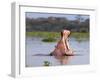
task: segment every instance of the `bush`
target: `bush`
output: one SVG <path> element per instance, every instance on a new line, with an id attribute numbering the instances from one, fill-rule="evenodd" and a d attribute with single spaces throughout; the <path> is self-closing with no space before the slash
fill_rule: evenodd
<path id="1" fill-rule="evenodd" d="M 57 40 L 53 38 L 46 38 L 41 40 L 44 42 L 55 42 Z"/>

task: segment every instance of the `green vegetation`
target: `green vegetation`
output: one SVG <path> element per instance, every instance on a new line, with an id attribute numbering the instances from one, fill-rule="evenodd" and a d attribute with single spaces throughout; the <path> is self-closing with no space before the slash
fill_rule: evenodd
<path id="1" fill-rule="evenodd" d="M 50 66 L 51 63 L 48 61 L 44 61 L 44 66 Z"/>
<path id="2" fill-rule="evenodd" d="M 54 32 L 27 32 L 26 35 L 29 36 L 38 37 L 42 37 L 43 38 L 42 41 L 45 42 L 55 42 L 57 39 L 58 38 L 60 37 L 60 33 Z"/>
<path id="3" fill-rule="evenodd" d="M 71 37 L 75 38 L 76 40 L 80 42 L 84 40 L 88 40 L 89 38 L 89 32 L 73 32 L 71 35 Z"/>
<path id="4" fill-rule="evenodd" d="M 46 38 L 41 41 L 45 42 L 55 42 L 57 40 L 54 38 Z"/>
<path id="5" fill-rule="evenodd" d="M 56 17 L 50 16 L 46 18 L 42 17 L 34 18 L 30 18 L 26 17 L 26 30 L 27 32 L 34 31 L 46 31 L 55 32 L 59 32 L 64 29 L 66 29 L 70 30 L 74 32 L 89 32 L 89 17 L 86 19 L 82 17 L 85 17 L 85 15 L 76 15 L 76 16 L 75 20 L 70 20 L 65 17 Z"/>
<path id="6" fill-rule="evenodd" d="M 46 32 L 42 31 L 44 32 L 40 31 L 34 31 L 32 32 L 26 32 L 26 36 L 41 37 L 46 38 L 56 38 L 60 37 L 60 33 L 58 32 Z"/>
<path id="7" fill-rule="evenodd" d="M 58 39 L 56 38 L 60 38 L 60 32 L 39 32 L 41 31 L 37 32 L 35 31 L 33 32 L 26 32 L 26 36 L 40 37 L 44 39 L 41 40 L 44 42 L 54 42 Z M 72 37 L 79 41 L 84 40 L 85 40 L 89 39 L 89 32 L 72 32 L 70 36 L 71 37 Z"/>
<path id="8" fill-rule="evenodd" d="M 73 37 L 80 38 L 78 37 L 84 38 L 88 38 L 89 37 L 89 33 L 87 32 L 74 32 L 70 35 Z"/>
<path id="9" fill-rule="evenodd" d="M 87 17 L 84 15 L 76 15 L 74 20 L 69 20 L 68 18 L 64 17 L 60 17 L 48 16 L 47 18 L 43 17 L 33 18 L 26 17 L 26 35 L 29 36 L 37 37 L 41 37 L 44 39 L 41 41 L 46 42 L 53 42 L 57 40 L 59 37 L 60 39 L 60 34 L 61 30 L 62 30 L 66 29 L 71 31 L 72 33 L 70 37 L 72 37 L 76 38 L 76 40 L 80 41 L 85 39 L 89 39 L 89 20 L 90 22 L 89 15 L 86 19 L 83 17 Z"/>

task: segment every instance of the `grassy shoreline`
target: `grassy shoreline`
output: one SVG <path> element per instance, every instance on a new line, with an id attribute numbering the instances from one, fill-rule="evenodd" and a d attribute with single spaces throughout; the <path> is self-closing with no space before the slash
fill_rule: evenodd
<path id="1" fill-rule="evenodd" d="M 37 31 L 39 32 L 35 31 L 33 32 L 26 32 L 26 36 L 41 37 L 60 37 L 60 32 L 43 32 Z M 89 37 L 89 32 L 72 32 L 71 35 L 71 37 L 77 37 L 75 36 L 82 37 Z"/>
<path id="2" fill-rule="evenodd" d="M 37 31 L 39 32 L 35 31 L 33 32 L 26 32 L 26 36 L 27 36 L 40 37 L 60 37 L 59 33 L 60 34 L 61 33 L 57 32 L 43 32 Z"/>
<path id="3" fill-rule="evenodd" d="M 60 32 L 45 32 L 36 31 L 32 32 L 26 32 L 26 36 L 37 37 L 42 37 L 44 39 L 41 41 L 46 42 L 52 42 L 56 41 L 56 39 L 60 37 Z M 70 36 L 71 37 L 78 39 L 76 40 L 81 40 L 85 38 L 85 39 L 89 39 L 89 32 L 72 32 Z"/>

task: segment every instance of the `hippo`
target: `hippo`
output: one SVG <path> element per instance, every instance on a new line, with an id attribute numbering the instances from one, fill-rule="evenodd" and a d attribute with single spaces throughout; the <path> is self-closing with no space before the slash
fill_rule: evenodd
<path id="1" fill-rule="evenodd" d="M 55 49 L 49 54 L 52 56 L 73 56 L 74 54 L 73 55 L 73 50 L 70 48 L 69 43 L 69 37 L 71 33 L 71 31 L 67 30 L 62 30 L 61 33 L 61 37 L 56 46 L 55 45 Z"/>

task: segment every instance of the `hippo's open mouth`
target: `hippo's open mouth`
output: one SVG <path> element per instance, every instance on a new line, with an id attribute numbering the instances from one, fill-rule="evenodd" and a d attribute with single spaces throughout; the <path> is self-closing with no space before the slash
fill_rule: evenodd
<path id="1" fill-rule="evenodd" d="M 66 55 L 69 54 L 67 55 L 72 54 L 72 52 L 69 45 L 69 41 L 67 40 L 69 40 L 70 32 L 69 30 L 63 30 L 61 33 L 61 38 L 57 44 L 57 45 L 51 55 L 62 56 Z"/>

